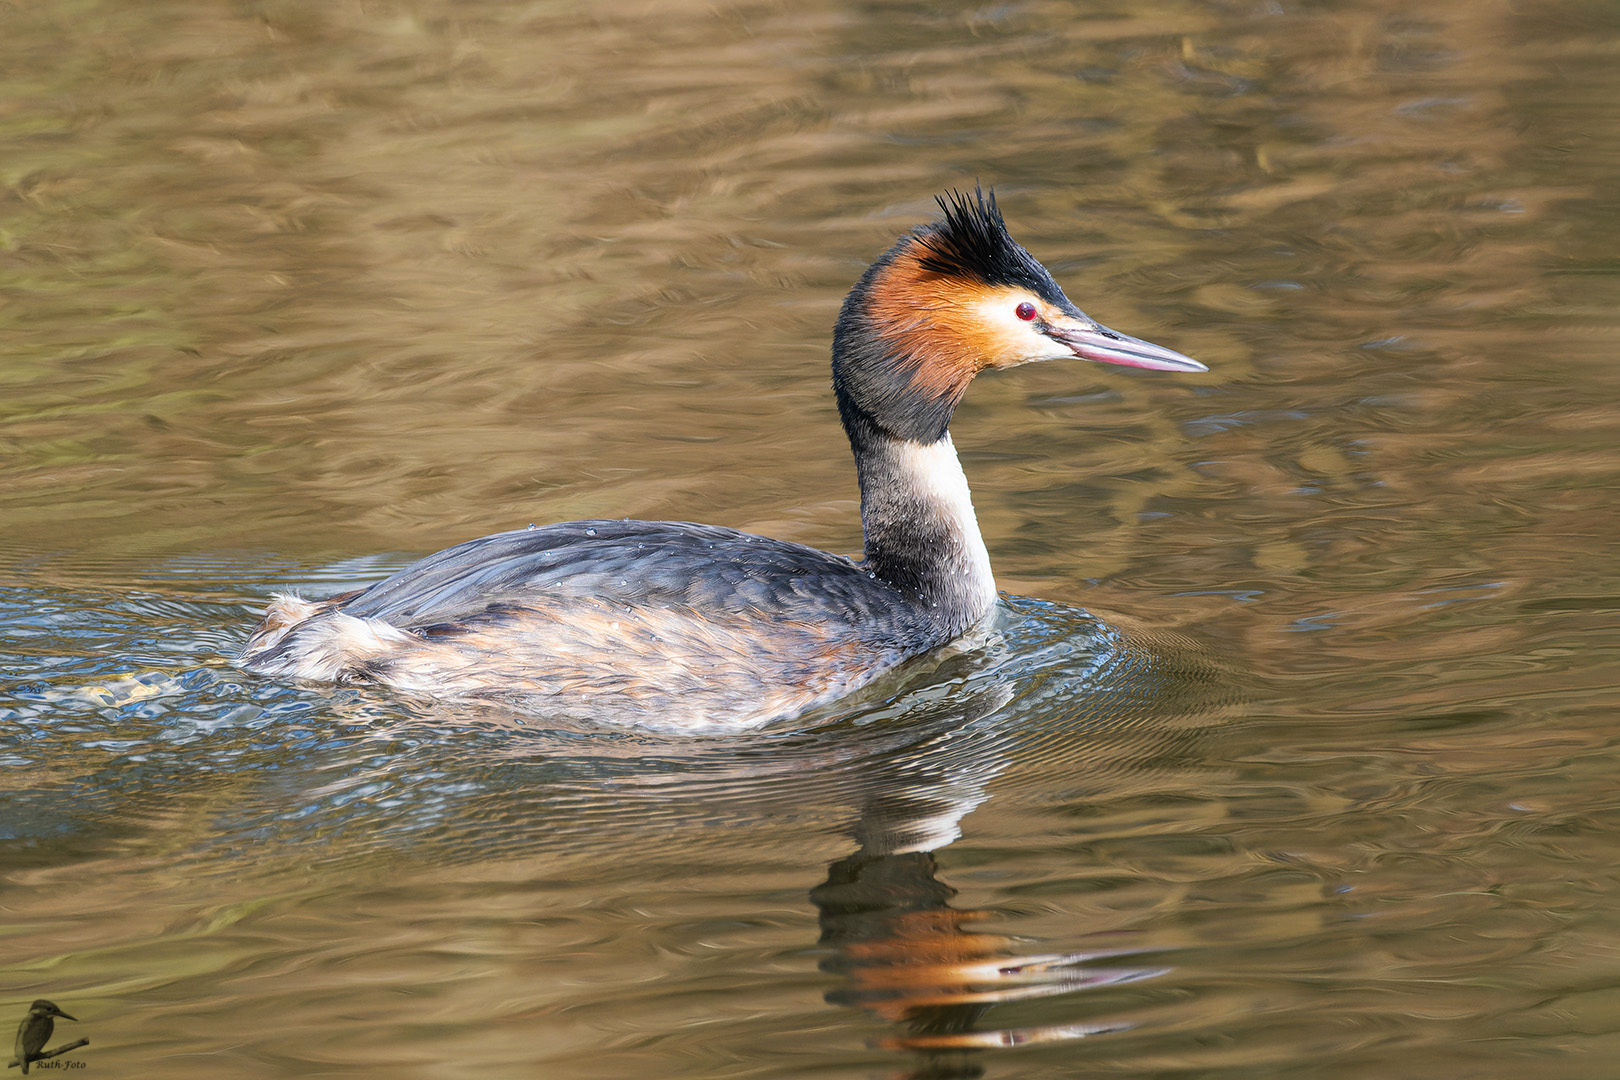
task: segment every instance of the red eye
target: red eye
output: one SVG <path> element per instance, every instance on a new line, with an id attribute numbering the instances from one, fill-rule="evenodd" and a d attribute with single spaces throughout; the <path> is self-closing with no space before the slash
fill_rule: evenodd
<path id="1" fill-rule="evenodd" d="M 1037 315 L 1037 309 L 1032 303 L 1024 302 L 1019 304 L 1015 310 L 1015 314 L 1020 320 L 1027 321 L 1033 321 Z"/>

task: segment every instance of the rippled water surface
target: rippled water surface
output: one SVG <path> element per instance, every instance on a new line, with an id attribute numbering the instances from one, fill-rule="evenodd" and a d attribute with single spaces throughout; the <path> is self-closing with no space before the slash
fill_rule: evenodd
<path id="1" fill-rule="evenodd" d="M 0 11 L 0 1026 L 45 996 L 73 1015 L 51 1041 L 91 1040 L 65 1057 L 105 1076 L 1553 1078 L 1607 1080 L 1620 1063 L 1620 511 L 1620 10 L 1606 0 L 924 4 L 83 2 Z M 1006 602 L 986 641 L 883 701 L 732 740 L 582 729 L 482 708 L 262 681 L 228 663 L 272 590 L 321 595 L 374 581 L 421 553 L 486 532 L 584 516 L 698 518 L 848 552 L 860 549 L 853 475 L 826 384 L 829 329 L 849 283 L 946 188 L 993 183 L 1014 231 L 1092 315 L 1205 360 L 1202 377 L 1044 364 L 980 380 L 953 426 Z"/>

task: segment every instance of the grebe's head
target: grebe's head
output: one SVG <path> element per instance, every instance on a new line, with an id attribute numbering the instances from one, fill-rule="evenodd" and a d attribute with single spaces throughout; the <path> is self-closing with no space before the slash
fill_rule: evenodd
<path id="1" fill-rule="evenodd" d="M 956 192 L 938 199 L 945 218 L 907 234 L 867 270 L 846 299 L 836 328 L 833 355 L 834 382 L 846 427 L 864 421 L 898 438 L 929 444 L 943 437 L 953 410 L 973 377 L 983 370 L 1051 359 L 1079 359 L 1157 370 L 1194 372 L 1207 370 L 1203 364 L 1173 351 L 1111 330 L 1093 320 L 1068 300 L 1049 272 L 1009 235 L 993 195 L 976 188 L 972 195 Z"/>

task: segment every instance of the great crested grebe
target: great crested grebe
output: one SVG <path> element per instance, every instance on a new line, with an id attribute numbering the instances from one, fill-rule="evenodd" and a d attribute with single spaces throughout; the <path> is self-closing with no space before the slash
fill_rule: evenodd
<path id="1" fill-rule="evenodd" d="M 1196 372 L 1208 369 L 1184 355 L 1104 328 L 1071 303 L 1045 268 L 1009 236 L 993 195 L 977 190 L 938 199 L 944 218 L 905 235 L 864 273 L 845 300 L 832 337 L 833 389 L 857 467 L 866 552 L 862 561 L 714 525 L 626 520 L 575 521 L 489 535 L 433 554 L 367 589 L 315 602 L 284 594 L 275 598 L 239 657 L 244 669 L 268 675 L 385 684 L 407 692 L 515 697 L 561 716 L 675 730 L 744 729 L 835 701 L 900 664 L 959 638 L 989 614 L 998 594 L 947 424 L 969 383 L 980 371 L 1042 360 L 1074 358 L 1156 370 Z"/>

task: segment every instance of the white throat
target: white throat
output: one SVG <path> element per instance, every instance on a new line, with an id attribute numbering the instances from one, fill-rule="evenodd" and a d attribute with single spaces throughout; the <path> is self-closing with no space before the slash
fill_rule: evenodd
<path id="1" fill-rule="evenodd" d="M 868 557 L 893 565 L 906 564 L 934 604 L 956 609 L 952 622 L 975 622 L 995 604 L 996 589 L 988 555 L 975 515 L 968 484 L 948 434 L 935 442 L 925 444 L 899 439 L 869 448 L 871 458 L 863 467 L 863 518 L 868 532 Z"/>
<path id="2" fill-rule="evenodd" d="M 976 517 L 966 476 L 961 466 L 949 433 L 933 444 L 901 443 L 903 467 L 914 480 L 917 490 L 936 504 L 943 519 L 953 526 L 960 539 L 959 570 L 964 580 L 975 583 L 975 591 L 994 599 L 995 587 L 989 558 Z"/>

